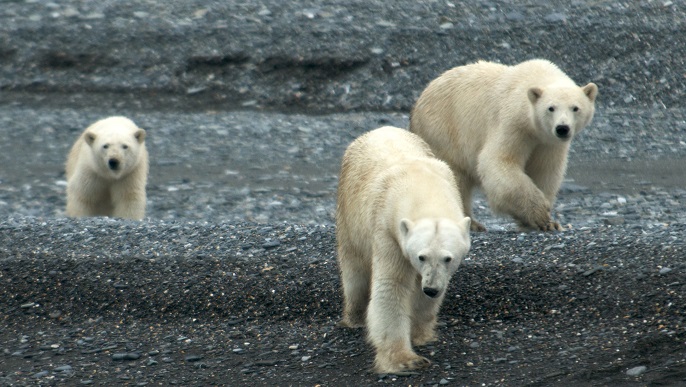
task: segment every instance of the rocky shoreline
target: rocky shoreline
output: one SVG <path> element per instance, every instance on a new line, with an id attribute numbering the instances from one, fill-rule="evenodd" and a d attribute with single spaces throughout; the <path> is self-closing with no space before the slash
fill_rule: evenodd
<path id="1" fill-rule="evenodd" d="M 0 385 L 367 385 L 384 384 L 492 386 L 603 385 L 677 385 L 686 381 L 685 279 L 686 110 L 683 104 L 686 8 L 678 1 L 617 2 L 575 1 L 562 5 L 544 1 L 411 2 L 348 1 L 145 2 L 26 1 L 4 2 L 0 14 L 0 184 Z M 481 58 L 509 63 L 543 56 L 557 63 L 579 83 L 594 81 L 601 89 L 595 120 L 572 145 L 568 173 L 553 214 L 568 228 L 560 233 L 520 233 L 509 219 L 492 215 L 482 195 L 476 197 L 476 215 L 490 230 L 473 235 L 473 249 L 454 279 L 440 315 L 439 341 L 418 351 L 434 362 L 429 370 L 404 377 L 369 373 L 373 356 L 362 332 L 338 328 L 341 298 L 335 255 L 334 207 L 340 157 L 352 138 L 381 125 L 406 127 L 410 107 L 428 81 L 450 67 Z M 92 121 L 113 114 L 126 114 L 147 131 L 151 163 L 147 217 L 142 223 L 100 218 L 75 220 L 64 218 L 64 160 L 76 136 Z"/>

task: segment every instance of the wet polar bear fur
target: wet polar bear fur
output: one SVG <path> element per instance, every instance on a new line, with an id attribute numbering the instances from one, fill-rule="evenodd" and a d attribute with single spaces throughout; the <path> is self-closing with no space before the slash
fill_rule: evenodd
<path id="1" fill-rule="evenodd" d="M 561 230 L 560 224 L 551 219 L 551 211 L 566 169 L 568 152 L 571 141 L 593 118 L 598 88 L 592 82 L 580 88 L 554 64 L 545 60 L 537 59 L 510 66 L 482 61 L 449 70 L 430 83 L 420 96 L 411 114 L 410 130 L 424 139 L 431 147 L 436 156 L 449 164 L 454 172 L 464 206 L 464 213 L 472 218 L 471 197 L 473 187 L 482 186 L 490 206 L 495 212 L 509 214 L 525 228 L 543 230 Z M 472 231 L 485 231 L 485 227 L 473 219 Z"/>
<path id="2" fill-rule="evenodd" d="M 445 163 L 433 157 L 428 145 L 417 136 L 403 129 L 391 127 L 382 127 L 361 136 L 348 147 L 343 158 L 339 184 L 336 217 L 338 256 L 344 295 L 344 311 L 341 325 L 349 327 L 367 327 L 368 341 L 376 348 L 375 371 L 382 373 L 400 373 L 429 366 L 430 361 L 414 352 L 411 345 L 422 345 L 435 340 L 436 317 L 451 278 L 470 248 L 469 218 L 463 216 L 460 198 L 451 171 Z"/>
<path id="3" fill-rule="evenodd" d="M 148 155 L 145 145 L 146 131 L 136 126 L 130 119 L 123 117 L 109 117 L 96 122 L 87 128 L 77 140 L 70 151 L 66 165 L 67 189 L 67 203 L 66 214 L 71 217 L 106 216 L 140 220 L 145 216 L 146 196 L 146 186 L 148 171 Z"/>

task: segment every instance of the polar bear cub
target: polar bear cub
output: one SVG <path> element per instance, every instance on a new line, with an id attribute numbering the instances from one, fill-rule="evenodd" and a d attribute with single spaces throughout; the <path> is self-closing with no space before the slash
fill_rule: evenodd
<path id="1" fill-rule="evenodd" d="M 362 135 L 347 148 L 343 158 L 338 190 L 336 217 L 338 256 L 344 295 L 344 310 L 341 325 L 351 327 L 367 327 L 369 342 L 376 348 L 375 371 L 382 373 L 397 373 L 427 367 L 431 361 L 413 352 L 412 345 L 420 345 L 435 340 L 436 317 L 451 278 L 470 248 L 470 218 L 463 215 L 459 193 L 449 167 L 434 157 L 426 143 L 417 136 L 403 129 L 391 127 L 383 127 Z"/>
<path id="2" fill-rule="evenodd" d="M 67 189 L 67 200 L 66 215 L 73 217 L 98 216 L 107 216 L 140 220 L 145 216 L 146 196 L 146 186 L 148 171 L 148 155 L 145 145 L 146 131 L 136 126 L 130 119 L 123 117 L 109 117 L 96 122 L 87 128 L 77 140 L 70 151 L 66 165 Z"/>
<path id="3" fill-rule="evenodd" d="M 593 82 L 580 88 L 554 64 L 545 60 L 537 59 L 510 66 L 482 61 L 449 70 L 430 83 L 420 96 L 411 113 L 410 130 L 423 138 L 431 147 L 437 157 L 447 162 L 454 172 L 464 205 L 464 213 L 472 218 L 471 197 L 473 187 L 482 186 L 493 211 L 512 215 L 523 227 L 543 230 L 561 230 L 560 224 L 551 219 L 551 211 L 567 166 L 567 156 L 571 141 L 593 119 L 598 88 Z M 485 227 L 473 219 L 472 230 L 484 231 Z"/>

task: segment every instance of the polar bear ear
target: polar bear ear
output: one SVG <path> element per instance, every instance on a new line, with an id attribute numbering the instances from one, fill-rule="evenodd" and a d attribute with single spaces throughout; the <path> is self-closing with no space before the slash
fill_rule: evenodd
<path id="1" fill-rule="evenodd" d="M 541 88 L 537 87 L 533 87 L 528 90 L 528 97 L 531 102 L 532 103 L 536 103 L 540 98 L 542 95 L 543 91 Z"/>
<path id="2" fill-rule="evenodd" d="M 95 140 L 96 136 L 95 134 L 91 132 L 87 132 L 84 136 L 85 141 L 86 141 L 89 146 L 93 144 Z"/>
<path id="3" fill-rule="evenodd" d="M 143 142 L 145 139 L 146 135 L 146 131 L 143 129 L 139 129 L 135 132 L 134 136 L 137 140 L 139 143 L 143 143 Z"/>
<path id="4" fill-rule="evenodd" d="M 587 85 L 582 88 L 583 92 L 584 92 L 591 102 L 594 102 L 598 93 L 598 88 L 596 84 L 592 83 L 588 83 Z"/>
<path id="5" fill-rule="evenodd" d="M 460 227 L 461 227 L 468 232 L 469 232 L 471 224 L 471 219 L 470 217 L 466 217 L 459 223 Z"/>
<path id="6" fill-rule="evenodd" d="M 413 227 L 414 226 L 413 222 L 408 219 L 405 218 L 400 221 L 399 229 L 400 227 L 401 236 L 406 237 L 409 232 Z"/>

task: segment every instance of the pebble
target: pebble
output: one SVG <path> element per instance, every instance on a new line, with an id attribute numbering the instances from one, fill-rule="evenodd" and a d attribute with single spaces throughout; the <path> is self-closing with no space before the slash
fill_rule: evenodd
<path id="1" fill-rule="evenodd" d="M 659 274 L 663 275 L 671 272 L 672 270 L 672 269 L 668 267 L 664 267 L 659 270 Z"/>
<path id="2" fill-rule="evenodd" d="M 280 246 L 281 244 L 280 240 L 276 239 L 276 240 L 269 241 L 262 244 L 262 247 L 267 250 L 270 249 Z"/>
<path id="3" fill-rule="evenodd" d="M 550 22 L 565 22 L 567 21 L 567 17 L 565 14 L 561 13 L 552 13 L 544 17 L 544 20 Z"/>
<path id="4" fill-rule="evenodd" d="M 636 366 L 638 367 L 634 367 L 626 371 L 626 374 L 629 376 L 638 376 L 642 374 L 647 371 L 647 367 L 645 366 Z"/>
<path id="5" fill-rule="evenodd" d="M 202 355 L 187 355 L 184 359 L 188 362 L 196 362 L 203 359 L 205 357 Z"/>
<path id="6" fill-rule="evenodd" d="M 302 356 L 301 359 L 301 361 L 305 362 L 310 360 L 311 358 L 311 356 Z"/>
<path id="7" fill-rule="evenodd" d="M 118 361 L 125 361 L 136 360 L 140 358 L 142 354 L 135 352 L 126 352 L 122 353 L 116 353 L 112 354 L 112 359 Z"/>
<path id="8" fill-rule="evenodd" d="M 72 367 L 69 365 L 65 365 L 57 367 L 53 370 L 56 372 L 67 372 L 72 370 Z"/>

